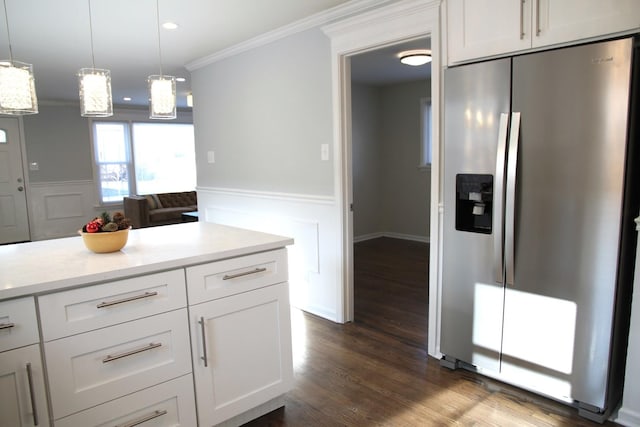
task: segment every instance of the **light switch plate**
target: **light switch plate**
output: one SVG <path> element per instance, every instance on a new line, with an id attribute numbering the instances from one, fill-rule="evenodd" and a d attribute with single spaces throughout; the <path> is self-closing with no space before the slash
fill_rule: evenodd
<path id="1" fill-rule="evenodd" d="M 207 154 L 207 160 L 209 164 L 215 163 L 215 155 L 214 151 L 208 151 Z"/>
<path id="2" fill-rule="evenodd" d="M 322 161 L 326 161 L 329 160 L 329 144 L 321 144 L 321 159 Z"/>

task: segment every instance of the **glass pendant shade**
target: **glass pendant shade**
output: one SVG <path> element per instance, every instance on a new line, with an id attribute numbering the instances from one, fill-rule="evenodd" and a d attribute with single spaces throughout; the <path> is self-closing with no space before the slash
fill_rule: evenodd
<path id="1" fill-rule="evenodd" d="M 35 88 L 35 83 L 32 65 L 16 61 L 0 61 L 0 114 L 17 115 L 35 114 L 38 113 L 38 106 Z"/>
<path id="2" fill-rule="evenodd" d="M 156 75 L 152 75 L 148 77 L 148 81 L 150 97 L 150 119 L 176 119 L 176 80 L 174 76 Z"/>
<path id="3" fill-rule="evenodd" d="M 113 115 L 111 82 L 110 71 L 108 70 L 92 68 L 84 68 L 79 70 L 78 76 L 81 116 L 86 117 L 108 117 Z"/>

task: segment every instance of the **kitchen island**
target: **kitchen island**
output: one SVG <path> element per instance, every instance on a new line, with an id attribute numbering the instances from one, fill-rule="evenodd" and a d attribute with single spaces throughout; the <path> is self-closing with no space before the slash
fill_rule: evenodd
<path id="1" fill-rule="evenodd" d="M 283 405 L 283 395 L 292 384 L 291 341 L 286 246 L 294 242 L 289 238 L 203 222 L 130 230 L 128 243 L 121 251 L 96 255 L 85 248 L 80 236 L 0 247 L 0 376 L 15 380 L 0 382 L 1 395 L 12 397 L 0 416 L 0 425 L 47 425 L 64 426 L 138 423 L 153 419 L 160 425 L 238 425 Z"/>

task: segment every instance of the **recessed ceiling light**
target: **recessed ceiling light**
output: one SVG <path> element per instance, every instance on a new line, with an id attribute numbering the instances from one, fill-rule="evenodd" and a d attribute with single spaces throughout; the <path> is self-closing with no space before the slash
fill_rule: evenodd
<path id="1" fill-rule="evenodd" d="M 162 27 L 167 30 L 174 30 L 178 28 L 179 27 L 178 24 L 177 24 L 173 22 L 166 22 L 162 24 Z"/>
<path id="2" fill-rule="evenodd" d="M 186 78 L 182 77 L 177 77 L 176 80 L 178 82 L 185 82 L 186 80 Z"/>
<path id="3" fill-rule="evenodd" d="M 127 101 L 127 102 L 132 100 L 132 98 L 130 97 L 123 97 L 123 101 Z"/>
<path id="4" fill-rule="evenodd" d="M 432 59 L 430 50 L 422 49 L 413 50 L 401 52 L 397 55 L 402 63 L 407 65 L 414 66 L 419 66 L 431 62 Z"/>

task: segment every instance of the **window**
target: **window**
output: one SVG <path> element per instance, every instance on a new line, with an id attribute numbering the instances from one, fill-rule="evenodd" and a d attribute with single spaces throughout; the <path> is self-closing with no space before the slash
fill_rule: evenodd
<path id="1" fill-rule="evenodd" d="M 421 125 L 420 158 L 420 162 L 419 167 L 421 168 L 430 169 L 432 161 L 432 107 L 430 98 L 423 98 L 421 101 Z"/>
<path id="2" fill-rule="evenodd" d="M 0 130 L 0 144 L 6 144 L 7 142 L 7 134 L 5 130 L 1 129 Z"/>
<path id="3" fill-rule="evenodd" d="M 94 149 L 101 203 L 120 203 L 123 197 L 133 194 L 144 194 L 186 191 L 195 189 L 196 183 L 194 134 L 192 124 L 131 122 L 93 121 Z"/>

